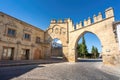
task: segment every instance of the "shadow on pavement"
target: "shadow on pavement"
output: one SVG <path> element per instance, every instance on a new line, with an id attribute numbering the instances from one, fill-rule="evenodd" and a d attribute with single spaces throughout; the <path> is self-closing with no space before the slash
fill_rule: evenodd
<path id="1" fill-rule="evenodd" d="M 64 59 L 58 58 L 51 58 L 53 59 L 45 60 L 40 60 L 34 61 L 36 60 L 30 61 L 4 61 L 2 62 L 1 60 L 1 64 L 10 64 L 25 63 L 21 65 L 21 64 L 20 65 L 12 66 L 4 67 L 0 67 L 0 80 L 10 80 L 14 78 L 16 78 L 29 72 L 34 69 L 38 67 L 41 68 L 46 67 L 44 66 L 39 65 L 42 64 L 48 64 L 55 63 L 59 63 L 66 62 L 62 60 Z M 78 59 L 78 62 L 102 62 L 102 59 Z"/>
<path id="2" fill-rule="evenodd" d="M 1 65 L 0 70 L 0 80 L 10 80 L 14 78 L 16 78 L 29 72 L 36 68 L 42 68 L 46 66 L 42 66 L 39 64 L 45 64 L 58 63 L 65 62 L 61 59 L 53 58 L 54 59 L 40 60 L 28 60 L 14 61 L 0 61 L 0 67 Z"/>
<path id="3" fill-rule="evenodd" d="M 39 67 L 40 68 L 45 67 L 45 66 L 31 65 L 33 66 L 28 65 L 26 66 L 16 66 L 8 67 L 4 67 L 0 68 L 0 80 L 10 80 L 14 78 L 16 78 L 30 71 L 35 68 Z"/>
<path id="4" fill-rule="evenodd" d="M 102 62 L 102 59 L 78 59 L 78 62 Z"/>

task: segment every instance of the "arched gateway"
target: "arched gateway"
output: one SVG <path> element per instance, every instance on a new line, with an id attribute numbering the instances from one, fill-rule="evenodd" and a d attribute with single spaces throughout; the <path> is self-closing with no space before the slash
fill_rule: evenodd
<path id="1" fill-rule="evenodd" d="M 64 58 L 68 60 L 70 62 L 76 62 L 77 60 L 76 48 L 78 40 L 83 34 L 87 32 L 91 32 L 98 36 L 99 40 L 100 39 L 102 46 L 102 50 L 103 62 L 109 64 L 114 64 L 118 62 L 118 60 L 116 60 L 118 56 L 117 55 L 119 54 L 118 45 L 113 28 L 114 16 L 113 10 L 112 8 L 106 9 L 105 14 L 106 17 L 103 20 L 102 15 L 103 14 L 99 13 L 98 16 L 96 16 L 94 14 L 93 19 L 94 22 L 93 23 L 89 17 L 88 20 L 84 20 L 84 27 L 81 21 L 80 23 L 75 25 L 75 26 L 73 25 L 72 20 L 68 19 L 64 20 L 65 21 L 60 20 L 56 21 L 57 20 L 52 20 L 50 25 L 48 29 L 47 30 L 47 35 L 46 39 L 51 41 L 52 39 L 57 38 L 61 40 L 63 45 L 63 50 Z"/>

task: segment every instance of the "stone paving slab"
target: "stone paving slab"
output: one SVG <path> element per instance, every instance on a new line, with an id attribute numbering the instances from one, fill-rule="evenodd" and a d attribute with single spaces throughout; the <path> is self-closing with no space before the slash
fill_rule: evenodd
<path id="1" fill-rule="evenodd" d="M 120 66 L 118 65 L 119 66 L 107 65 L 101 65 L 100 68 L 105 72 L 110 73 L 114 75 L 118 75 L 116 76 L 120 77 Z"/>
<path id="2" fill-rule="evenodd" d="M 12 61 L 14 60 L 10 61 L 12 60 L 7 61 L 3 60 L 5 61 L 0 61 L 0 67 L 4 67 L 17 66 L 27 65 L 40 64 L 47 64 L 56 63 L 60 63 L 65 62 L 61 59 L 48 59 L 44 60 L 22 60 Z M 102 66 L 100 62 L 100 66 L 99 64 L 98 62 L 97 66 L 99 65 L 99 70 L 100 69 L 101 69 L 105 72 L 112 73 L 110 74 L 117 75 L 119 78 L 120 76 L 120 67 L 119 66 L 115 67 L 116 66 L 111 66 L 103 65 L 102 63 Z M 102 61 L 98 59 L 99 60 L 93 60 L 95 59 L 91 60 L 87 59 L 83 59 L 81 60 L 80 61 L 80 62 L 84 62 L 84 64 L 89 61 L 90 62 L 97 62 L 95 61 L 99 62 Z"/>

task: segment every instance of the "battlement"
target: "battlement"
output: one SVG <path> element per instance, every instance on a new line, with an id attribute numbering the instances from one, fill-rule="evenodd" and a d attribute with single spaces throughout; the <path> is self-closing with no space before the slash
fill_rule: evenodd
<path id="1" fill-rule="evenodd" d="M 83 22 L 81 20 L 79 24 L 78 22 L 75 26 L 76 26 L 76 30 L 77 29 L 88 26 L 89 25 L 90 25 L 103 20 L 109 18 L 114 16 L 114 12 L 112 7 L 109 8 L 105 10 L 105 18 L 103 19 L 103 16 L 101 12 L 99 12 L 97 16 L 95 15 L 93 15 L 93 18 L 88 17 L 87 21 L 85 18 Z M 92 23 L 92 21 L 93 21 L 93 22 Z"/>
<path id="2" fill-rule="evenodd" d="M 93 18 L 88 17 L 88 19 L 84 19 L 83 23 L 81 20 L 79 24 L 78 22 L 75 26 L 73 24 L 71 19 L 70 18 L 62 20 L 63 19 L 55 20 L 56 19 L 51 20 L 51 24 L 61 24 L 68 23 L 69 25 L 70 32 L 71 31 L 75 30 L 74 26 L 75 28 L 76 25 L 76 29 L 77 29 L 85 27 L 90 25 L 101 21 L 111 17 L 114 17 L 114 12 L 112 7 L 111 7 L 105 10 L 105 18 L 103 18 L 103 16 L 101 12 L 98 13 L 98 15 L 95 15 L 94 13 Z"/>
<path id="3" fill-rule="evenodd" d="M 64 19 L 64 20 L 61 19 L 57 20 L 55 19 L 51 20 L 51 24 L 57 24 L 61 23 L 59 24 L 71 22 L 73 21 L 69 18 L 68 19 Z"/>

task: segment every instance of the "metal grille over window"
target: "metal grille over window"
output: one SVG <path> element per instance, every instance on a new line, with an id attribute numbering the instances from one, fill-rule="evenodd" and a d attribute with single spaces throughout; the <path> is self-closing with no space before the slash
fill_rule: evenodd
<path id="1" fill-rule="evenodd" d="M 24 39 L 30 40 L 30 34 L 26 34 L 25 32 L 24 37 Z"/>
<path id="2" fill-rule="evenodd" d="M 8 29 L 8 36 L 10 36 L 15 37 L 16 31 L 12 29 Z"/>

